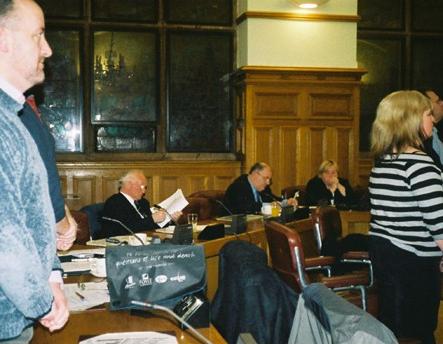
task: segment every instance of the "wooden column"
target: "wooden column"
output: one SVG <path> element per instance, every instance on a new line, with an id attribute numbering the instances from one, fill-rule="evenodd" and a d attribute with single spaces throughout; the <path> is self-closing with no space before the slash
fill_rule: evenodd
<path id="1" fill-rule="evenodd" d="M 358 184 L 359 124 L 360 92 L 361 76 L 366 72 L 361 69 L 290 68 L 276 67 L 255 67 L 249 66 L 239 69 L 233 79 L 236 90 L 237 104 L 237 151 L 244 154 L 243 171 L 246 171 L 255 161 L 267 161 L 273 168 L 273 190 L 276 194 L 284 187 L 291 185 L 305 184 L 316 172 L 320 163 L 325 159 L 332 159 L 338 162 L 341 176 L 348 178 L 353 185 Z"/>

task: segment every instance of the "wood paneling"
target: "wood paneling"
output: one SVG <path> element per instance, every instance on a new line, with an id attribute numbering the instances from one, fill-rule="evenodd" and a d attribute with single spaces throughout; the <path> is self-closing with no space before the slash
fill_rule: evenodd
<path id="1" fill-rule="evenodd" d="M 98 202 L 102 202 L 111 195 L 118 191 L 118 181 L 123 174 L 132 169 L 142 169 L 147 179 L 148 190 L 145 196 L 153 203 L 158 203 L 173 193 L 177 188 L 181 188 L 185 196 L 199 190 L 212 189 L 225 189 L 240 173 L 240 162 L 232 161 L 148 161 L 131 163 L 117 162 L 73 163 L 58 163 L 59 172 L 61 177 L 63 192 L 66 196 L 66 202 L 71 209 L 79 210 L 84 205 Z"/>
<path id="2" fill-rule="evenodd" d="M 273 191 L 277 194 L 284 186 L 305 184 L 316 172 L 320 163 L 325 159 L 332 159 L 338 162 L 343 177 L 350 179 L 351 184 L 356 184 L 359 179 L 358 166 L 360 79 L 364 71 L 359 69 L 333 69 L 261 67 L 248 66 L 239 70 L 234 78 L 238 99 L 242 103 L 237 109 L 238 124 L 237 146 L 244 155 L 243 172 L 258 160 L 268 162 L 273 168 Z"/>

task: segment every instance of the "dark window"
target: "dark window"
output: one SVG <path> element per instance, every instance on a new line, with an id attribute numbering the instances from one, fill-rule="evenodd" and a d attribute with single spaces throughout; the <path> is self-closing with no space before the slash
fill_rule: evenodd
<path id="1" fill-rule="evenodd" d="M 381 99 L 389 93 L 401 89 L 421 89 L 427 87 L 435 89 L 439 95 L 443 96 L 439 72 L 443 67 L 443 22 L 440 17 L 443 10 L 443 3 L 439 0 L 358 0 L 358 9 L 361 20 L 358 25 L 358 35 L 357 58 L 360 67 L 367 69 L 368 73 L 362 78 L 360 137 L 360 150 L 367 153 L 370 149 L 369 134 L 375 116 L 376 108 Z"/>
<path id="2" fill-rule="evenodd" d="M 223 81 L 234 69 L 234 59 L 235 29 L 233 21 L 233 0 L 182 1 L 164 0 L 68 0 L 38 0 L 46 15 L 46 29 L 48 41 L 55 53 L 46 62 L 46 82 L 36 90 L 44 118 L 54 134 L 58 153 L 63 153 L 59 158 L 65 160 L 99 159 L 144 158 L 161 157 L 169 154 L 196 153 L 222 154 L 233 158 L 233 114 L 232 95 Z"/>

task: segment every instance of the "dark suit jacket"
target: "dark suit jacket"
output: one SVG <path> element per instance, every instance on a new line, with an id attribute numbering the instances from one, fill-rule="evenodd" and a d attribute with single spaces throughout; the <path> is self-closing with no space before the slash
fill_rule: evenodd
<path id="1" fill-rule="evenodd" d="M 356 203 L 353 190 L 349 183 L 346 179 L 339 178 L 339 182 L 345 187 L 346 192 L 346 196 L 343 196 L 337 189 L 334 193 L 334 195 L 328 190 L 322 180 L 317 176 L 309 181 L 307 185 L 306 191 L 309 205 L 324 205 L 331 204 L 331 199 L 334 199 L 335 206 L 350 207 Z"/>
<path id="2" fill-rule="evenodd" d="M 249 332 L 259 344 L 274 343 L 287 343 L 297 305 L 298 295 L 287 285 L 278 276 L 267 264 L 267 255 L 262 249 L 248 242 L 240 240 L 236 240 L 225 244 L 220 251 L 219 268 L 219 284 L 211 306 L 211 321 L 228 343 L 233 344 L 237 342 L 238 334 Z"/>
<path id="3" fill-rule="evenodd" d="M 64 207 L 65 203 L 62 194 L 60 183 L 60 179 L 56 165 L 55 142 L 53 137 L 47 125 L 41 120 L 30 106 L 25 102 L 23 109 L 19 113 L 19 117 L 35 141 L 38 149 L 47 171 L 48 175 L 49 191 L 57 223 L 65 217 L 65 211 Z"/>
<path id="4" fill-rule="evenodd" d="M 228 188 L 225 193 L 224 199 L 224 203 L 233 214 L 251 214 L 261 212 L 262 202 L 256 202 L 254 196 L 251 186 L 247 178 L 248 174 L 244 174 L 237 178 Z M 279 198 L 273 195 L 269 186 L 259 193 L 263 202 L 271 202 L 275 200 L 279 200 Z"/>
<path id="5" fill-rule="evenodd" d="M 150 208 L 149 202 L 143 197 L 139 202 L 142 214 L 146 214 L 146 218 L 141 218 L 137 211 L 130 203 L 123 194 L 117 193 L 108 198 L 105 203 L 102 215 L 103 217 L 107 217 L 119 220 L 133 231 L 138 232 L 159 228 L 157 224 L 154 222 Z M 97 234 L 97 238 L 105 238 L 120 235 L 127 235 L 128 233 L 120 224 L 102 219 L 101 233 Z"/>

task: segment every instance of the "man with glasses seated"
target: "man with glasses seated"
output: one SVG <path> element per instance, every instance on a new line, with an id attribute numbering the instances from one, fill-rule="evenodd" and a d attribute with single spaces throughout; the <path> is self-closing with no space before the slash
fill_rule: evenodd
<path id="1" fill-rule="evenodd" d="M 104 238 L 121 235 L 127 235 L 128 231 L 124 228 L 123 224 L 134 232 L 138 232 L 160 228 L 157 224 L 165 220 L 166 215 L 165 211 L 160 209 L 152 213 L 150 207 L 148 200 L 144 197 L 147 185 L 147 180 L 142 170 L 131 170 L 122 177 L 119 182 L 119 192 L 107 199 L 104 205 L 102 216 L 102 220 L 101 233 L 97 233 L 97 238 Z M 176 220 L 181 215 L 181 211 L 170 215 Z M 116 221 L 112 221 L 108 219 L 118 220 L 121 224 Z"/>
<path id="2" fill-rule="evenodd" d="M 272 183 L 272 170 L 270 166 L 263 162 L 256 162 L 251 168 L 248 174 L 241 175 L 226 189 L 224 200 L 224 204 L 232 214 L 249 214 L 260 213 L 263 203 L 268 203 L 282 200 L 280 197 L 273 195 L 270 186 Z M 287 205 L 296 205 L 296 201 L 293 197 L 287 200 Z"/>

